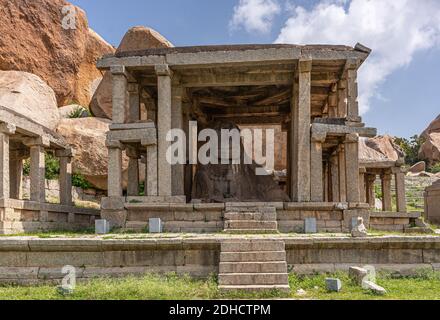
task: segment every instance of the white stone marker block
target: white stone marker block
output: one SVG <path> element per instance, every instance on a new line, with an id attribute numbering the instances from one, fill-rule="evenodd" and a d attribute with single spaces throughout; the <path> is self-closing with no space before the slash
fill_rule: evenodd
<path id="1" fill-rule="evenodd" d="M 305 221 L 305 233 L 308 234 L 317 233 L 317 223 L 316 218 L 306 218 Z"/>
<path id="2" fill-rule="evenodd" d="M 328 278 L 324 281 L 326 281 L 326 287 L 328 291 L 333 292 L 340 292 L 340 291 L 342 288 L 342 283 L 340 279 Z"/>
<path id="3" fill-rule="evenodd" d="M 152 233 L 162 233 L 162 222 L 160 218 L 150 218 L 149 221 L 149 232 Z"/>
<path id="4" fill-rule="evenodd" d="M 110 232 L 110 225 L 108 221 L 104 219 L 98 219 L 100 220 L 95 220 L 95 233 L 98 234 L 106 234 Z"/>

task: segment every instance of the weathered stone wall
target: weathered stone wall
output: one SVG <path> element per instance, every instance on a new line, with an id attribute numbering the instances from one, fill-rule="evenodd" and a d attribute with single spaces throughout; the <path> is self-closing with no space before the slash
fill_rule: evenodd
<path id="1" fill-rule="evenodd" d="M 7 205 L 3 204 L 0 207 L 0 234 L 8 234 L 27 233 L 56 230 L 60 231 L 75 230 L 82 230 L 93 227 L 95 219 L 99 218 L 100 214 L 99 210 L 73 207 L 53 204 L 42 204 L 30 201 L 8 200 Z"/>
<path id="2" fill-rule="evenodd" d="M 194 237 L 135 239 L 46 239 L 0 238 L 0 283 L 31 284 L 43 282 L 60 282 L 64 275 L 60 272 L 63 266 L 70 265 L 75 267 L 78 280 L 104 276 L 117 277 L 131 275 L 142 275 L 148 273 L 160 273 L 175 272 L 200 277 L 218 272 L 220 245 L 222 241 L 231 237 L 200 236 Z M 304 273 L 319 271 L 347 270 L 350 265 L 372 265 L 379 269 L 393 270 L 403 273 L 412 273 L 422 268 L 440 270 L 440 237 L 427 236 L 421 237 L 384 237 L 361 239 L 342 237 L 313 238 L 307 237 L 273 237 L 286 242 L 287 264 L 293 272 Z"/>
<path id="3" fill-rule="evenodd" d="M 318 233 L 342 233 L 351 231 L 352 218 L 362 216 L 367 227 L 381 231 L 398 231 L 403 232 L 414 226 L 414 221 L 420 217 L 420 213 L 412 213 L 408 214 L 387 212 L 376 212 L 370 213 L 364 209 L 344 210 L 344 208 L 337 209 L 335 204 L 327 203 L 319 205 L 308 204 L 303 206 L 296 203 L 273 203 L 277 211 L 278 230 L 283 233 L 304 233 L 305 218 L 316 218 L 317 229 Z M 162 218 L 164 232 L 175 232 L 212 233 L 224 231 L 224 216 L 225 204 L 159 204 L 127 203 L 125 207 L 127 215 L 126 229 L 140 232 L 148 229 L 148 222 L 150 218 Z"/>

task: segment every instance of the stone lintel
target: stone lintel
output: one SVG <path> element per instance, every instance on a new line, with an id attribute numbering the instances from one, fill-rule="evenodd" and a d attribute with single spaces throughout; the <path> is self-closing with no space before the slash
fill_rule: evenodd
<path id="1" fill-rule="evenodd" d="M 342 125 L 327 124 L 319 123 L 312 123 L 312 133 L 318 133 L 322 132 L 328 134 L 326 135 L 344 136 L 347 134 L 356 133 L 362 137 L 375 137 L 377 134 L 377 129 L 373 128 L 363 127 L 354 127 Z"/>
<path id="2" fill-rule="evenodd" d="M 50 141 L 49 137 L 45 136 L 38 136 L 40 137 L 32 138 L 26 138 L 23 140 L 23 144 L 29 147 L 38 146 L 46 147 L 50 147 Z"/>
<path id="3" fill-rule="evenodd" d="M 105 56 L 97 62 L 98 69 L 108 69 L 115 65 L 123 65 L 127 67 L 142 67 L 153 66 L 159 64 L 168 64 L 173 66 L 173 68 L 206 65 L 245 65 L 266 63 L 275 63 L 281 61 L 294 62 L 300 59 L 309 59 L 327 61 L 356 59 L 360 62 L 364 61 L 369 55 L 365 50 L 328 50 L 327 46 L 322 47 L 314 46 L 290 46 L 292 47 L 274 48 L 250 48 L 245 50 L 230 48 L 222 50 L 212 51 L 213 50 L 206 51 L 186 52 L 189 48 L 182 48 L 158 49 L 157 53 L 153 52 L 154 49 L 144 53 L 140 52 L 133 52 L 133 56 L 118 57 L 114 55 Z"/>
<path id="4" fill-rule="evenodd" d="M 7 134 L 7 135 L 11 135 L 15 134 L 16 130 L 16 126 L 12 124 L 8 123 L 1 123 L 0 126 L 0 133 Z"/>
<path id="5" fill-rule="evenodd" d="M 134 143 L 139 142 L 143 145 L 153 145 L 157 144 L 157 134 L 155 128 L 151 127 L 146 129 L 138 129 L 116 130 L 112 130 L 107 133 L 107 141 L 117 141 L 121 143 Z"/>
<path id="6" fill-rule="evenodd" d="M 111 124 L 109 128 L 111 129 L 109 130 L 127 130 L 140 129 L 144 129 L 155 128 L 155 126 L 154 122 L 150 121 L 146 122 L 142 122 L 125 124 Z"/>

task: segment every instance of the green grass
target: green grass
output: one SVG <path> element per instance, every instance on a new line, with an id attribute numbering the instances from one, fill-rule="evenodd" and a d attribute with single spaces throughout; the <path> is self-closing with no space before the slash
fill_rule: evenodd
<path id="1" fill-rule="evenodd" d="M 289 277 L 291 293 L 281 293 L 276 291 L 252 294 L 240 292 L 223 294 L 218 290 L 216 276 L 203 280 L 198 280 L 185 276 L 179 276 L 171 274 L 165 276 L 153 275 L 147 275 L 141 278 L 130 277 L 121 279 L 96 279 L 78 284 L 73 294 L 66 296 L 61 295 L 54 286 L 22 287 L 0 287 L 0 300 L 106 300 L 181 300 L 204 299 L 210 300 L 217 299 L 264 299 L 285 298 L 335 300 L 370 300 L 381 299 L 404 300 L 414 300 L 431 299 L 440 300 L 440 272 L 426 271 L 420 271 L 418 275 L 411 277 L 397 278 L 390 274 L 380 274 L 376 283 L 386 288 L 388 292 L 386 296 L 378 296 L 353 284 L 346 273 L 337 273 L 330 276 L 340 278 L 343 283 L 342 291 L 338 293 L 328 293 L 325 288 L 325 278 L 330 275 L 299 276 L 292 273 Z M 297 297 L 296 292 L 300 289 L 306 290 L 306 295 Z"/>

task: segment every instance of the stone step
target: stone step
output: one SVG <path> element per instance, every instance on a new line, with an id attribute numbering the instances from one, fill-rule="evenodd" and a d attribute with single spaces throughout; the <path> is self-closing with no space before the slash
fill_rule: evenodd
<path id="1" fill-rule="evenodd" d="M 220 262 L 255 262 L 282 261 L 286 261 L 286 251 L 257 251 L 255 252 L 221 252 L 220 257 Z"/>
<path id="2" fill-rule="evenodd" d="M 219 268 L 221 274 L 234 273 L 287 273 L 287 263 L 284 261 L 279 261 L 275 262 L 221 262 Z"/>
<path id="3" fill-rule="evenodd" d="M 225 210 L 225 212 L 249 212 L 258 213 L 256 212 L 265 213 L 276 213 L 276 208 L 272 206 L 230 206 L 226 205 Z"/>
<path id="4" fill-rule="evenodd" d="M 287 273 L 229 273 L 225 274 L 219 274 L 219 284 L 222 285 L 284 285 L 288 284 L 288 277 Z"/>
<path id="5" fill-rule="evenodd" d="M 219 287 L 220 291 L 224 292 L 239 291 L 255 292 L 256 291 L 270 291 L 277 290 L 277 291 L 289 293 L 291 291 L 289 285 L 220 285 Z"/>
<path id="6" fill-rule="evenodd" d="M 226 229 L 225 228 L 224 233 L 229 234 L 279 234 L 279 233 L 278 229 Z"/>
<path id="7" fill-rule="evenodd" d="M 281 251 L 285 250 L 285 245 L 284 241 L 276 241 L 264 240 L 260 241 L 246 240 L 242 240 L 238 241 L 226 241 L 221 244 L 221 252 L 241 252 L 264 251 Z"/>
<path id="8" fill-rule="evenodd" d="M 278 225 L 276 221 L 256 221 L 248 220 L 242 221 L 228 220 L 230 221 L 225 221 L 225 228 L 226 230 L 231 229 L 254 229 L 273 230 L 277 230 Z"/>
<path id="9" fill-rule="evenodd" d="M 242 221 L 242 220 L 257 221 L 276 221 L 277 217 L 277 216 L 276 212 L 262 213 L 264 212 L 228 212 L 224 214 L 224 216 L 225 220 Z"/>

